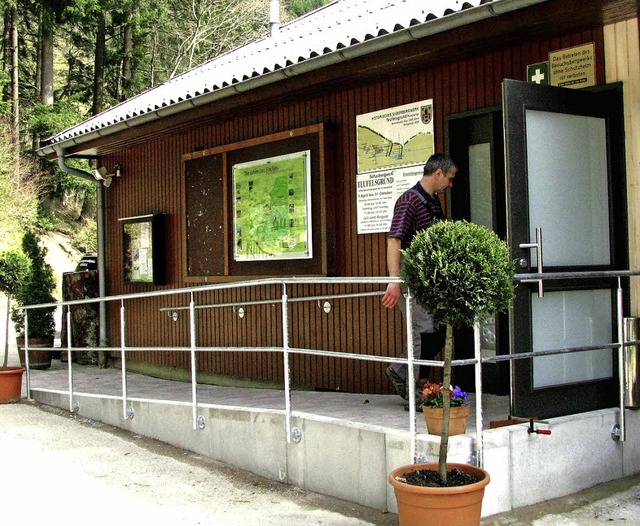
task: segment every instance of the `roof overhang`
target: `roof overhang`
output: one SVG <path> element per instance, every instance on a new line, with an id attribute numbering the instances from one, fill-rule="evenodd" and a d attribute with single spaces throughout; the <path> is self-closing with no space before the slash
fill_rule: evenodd
<path id="1" fill-rule="evenodd" d="M 483 21 L 548 1 L 544 0 L 500 0 L 486 1 L 480 0 L 475 8 L 467 2 L 460 10 L 405 27 L 319 55 L 302 59 L 298 62 L 232 83 L 226 83 L 214 90 L 199 94 L 190 95 L 188 91 L 176 101 L 164 101 L 155 109 L 136 108 L 135 103 L 139 96 L 103 112 L 49 139 L 49 143 L 37 150 L 38 155 L 52 158 L 72 148 L 77 156 L 93 156 L 97 153 L 88 143 L 116 135 L 126 130 L 137 127 L 205 105 L 210 104 L 298 76 L 411 42 L 478 22 Z M 155 92 L 159 92 L 165 84 L 141 94 L 147 97 Z M 180 77 L 187 87 L 191 71 Z"/>

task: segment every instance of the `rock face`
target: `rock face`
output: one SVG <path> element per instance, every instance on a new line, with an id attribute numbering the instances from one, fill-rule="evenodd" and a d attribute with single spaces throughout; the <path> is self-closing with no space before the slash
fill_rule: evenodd
<path id="1" fill-rule="evenodd" d="M 98 303 L 89 303 L 71 306 L 71 330 L 73 347 L 97 347 L 99 335 L 99 310 Z M 68 272 L 63 274 L 62 285 L 62 295 L 64 301 L 93 298 L 99 297 L 98 278 L 98 271 L 83 271 L 79 272 Z M 74 361 L 86 365 L 99 365 L 98 351 L 91 350 L 84 352 L 74 352 Z M 61 340 L 63 350 L 67 345 L 66 313 L 63 313 L 62 322 Z"/>

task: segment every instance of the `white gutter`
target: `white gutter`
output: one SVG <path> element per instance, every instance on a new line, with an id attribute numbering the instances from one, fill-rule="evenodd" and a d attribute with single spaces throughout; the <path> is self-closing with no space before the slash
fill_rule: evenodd
<path id="1" fill-rule="evenodd" d="M 39 156 L 46 156 L 55 152 L 54 146 L 58 145 L 65 149 L 118 133 L 124 129 L 131 128 L 197 107 L 224 99 L 296 76 L 318 70 L 332 65 L 430 36 L 448 31 L 474 23 L 496 17 L 548 1 L 549 0 L 497 0 L 490 3 L 467 9 L 413 26 L 297 63 L 290 66 L 255 77 L 155 110 L 143 114 L 96 130 L 63 140 L 57 143 L 40 148 L 37 152 Z"/>

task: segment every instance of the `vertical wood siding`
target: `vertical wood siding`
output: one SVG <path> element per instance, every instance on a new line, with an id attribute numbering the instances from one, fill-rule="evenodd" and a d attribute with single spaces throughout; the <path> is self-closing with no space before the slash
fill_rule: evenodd
<path id="1" fill-rule="evenodd" d="M 355 86 L 334 86 L 323 92 L 314 89 L 309 95 L 248 107 L 244 113 L 217 116 L 187 130 L 171 131 L 153 142 L 138 144 L 108 157 L 107 162 L 121 164 L 124 173 L 106 192 L 106 260 L 108 295 L 157 290 L 147 285 L 124 284 L 122 272 L 122 238 L 120 218 L 156 213 L 167 213 L 167 276 L 169 289 L 183 287 L 182 222 L 185 218 L 181 197 L 182 154 L 319 123 L 331 125 L 334 135 L 333 156 L 334 198 L 327 201 L 328 215 L 334 219 L 336 276 L 386 276 L 386 234 L 357 235 L 356 208 L 356 115 L 433 97 L 436 150 L 446 149 L 445 119 L 451 114 L 500 106 L 502 78 L 523 79 L 527 64 L 546 60 L 549 50 L 596 42 L 597 83 L 604 83 L 603 30 L 594 29 L 474 55 L 472 51 L 455 61 L 415 69 L 391 78 L 385 78 Z M 321 301 L 292 303 L 289 308 L 291 348 L 309 348 L 387 356 L 400 355 L 404 348 L 403 322 L 398 310 L 389 311 L 381 306 L 380 296 L 355 300 L 331 299 L 332 311 L 325 315 Z M 214 347 L 243 346 L 277 347 L 283 345 L 281 307 L 277 301 L 270 305 L 246 306 L 244 319 L 232 307 L 197 310 L 197 345 Z M 292 383 L 321 389 L 377 393 L 389 392 L 382 363 L 292 355 Z M 176 322 L 159 308 L 188 305 L 191 297 L 184 295 L 125 302 L 127 346 L 190 346 L 188 311 L 181 311 Z M 199 352 L 197 366 L 209 373 L 283 382 L 282 356 L 277 352 Z M 197 305 L 230 302 L 246 302 L 281 298 L 280 286 L 263 286 L 252 289 L 233 289 L 227 292 L 213 291 L 193 295 Z M 127 360 L 180 368 L 189 368 L 189 353 L 140 351 L 130 355 Z M 341 285 L 336 287 L 299 285 L 288 288 L 289 297 L 373 290 L 371 286 Z M 109 306 L 111 345 L 119 345 L 119 304 Z"/>
<path id="2" fill-rule="evenodd" d="M 626 173 L 627 177 L 627 198 L 629 229 L 629 264 L 632 269 L 640 268 L 640 124 L 640 52 L 639 19 L 635 18 L 627 21 L 609 25 L 604 27 L 604 42 L 606 66 L 606 79 L 608 83 L 622 81 L 625 104 Z M 640 310 L 640 280 L 630 280 L 632 304 L 632 315 L 637 317 Z"/>

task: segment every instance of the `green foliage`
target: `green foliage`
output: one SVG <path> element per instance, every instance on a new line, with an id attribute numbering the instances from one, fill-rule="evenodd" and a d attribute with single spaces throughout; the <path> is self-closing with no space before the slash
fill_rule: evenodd
<path id="1" fill-rule="evenodd" d="M 17 250 L 11 250 L 0 253 L 0 291 L 4 293 L 8 296 L 14 296 L 20 287 L 29 275 L 31 267 L 31 262 L 27 256 L 22 252 Z"/>
<path id="2" fill-rule="evenodd" d="M 18 174 L 14 173 L 13 158 L 13 148 L 9 125 L 0 117 L 0 204 L 0 246 L 5 249 L 19 247 L 21 235 L 28 226 L 32 225 L 36 216 L 39 188 L 36 166 L 27 158 L 22 156 L 18 168 Z"/>
<path id="3" fill-rule="evenodd" d="M 299 17 L 328 3 L 333 0 L 285 0 L 285 4 L 287 9 L 290 13 L 296 17 Z"/>
<path id="4" fill-rule="evenodd" d="M 90 252 L 97 252 L 97 230 L 94 223 L 92 223 L 82 227 L 76 234 L 72 240 L 72 244 L 74 248 L 83 253 Z"/>
<path id="5" fill-rule="evenodd" d="M 53 268 L 45 261 L 46 249 L 40 246 L 38 237 L 31 232 L 25 232 L 22 242 L 22 250 L 32 264 L 26 279 L 17 290 L 15 296 L 18 305 L 22 306 L 56 302 L 52 294 L 56 286 Z M 54 330 L 54 307 L 48 308 L 30 309 L 28 315 L 28 337 L 47 337 L 52 335 Z M 14 309 L 11 315 L 17 333 L 24 333 L 24 311 Z"/>
<path id="6" fill-rule="evenodd" d="M 56 220 L 51 210 L 45 207 L 41 203 L 38 209 L 35 223 L 32 229 L 40 234 L 52 232 L 55 228 Z"/>
<path id="7" fill-rule="evenodd" d="M 43 139 L 51 136 L 68 128 L 81 121 L 84 117 L 81 106 L 76 97 L 60 100 L 51 105 L 47 105 L 37 102 L 31 110 L 28 122 L 30 128 L 34 134 Z"/>
<path id="8" fill-rule="evenodd" d="M 417 234 L 404 254 L 402 276 L 416 300 L 437 322 L 446 322 L 446 340 L 443 357 L 443 385 L 450 387 L 453 351 L 453 327 L 470 326 L 494 313 L 506 311 L 515 294 L 513 279 L 516 265 L 510 259 L 508 246 L 492 232 L 484 227 L 463 221 L 441 221 Z M 439 455 L 439 474 L 442 484 L 447 485 L 447 461 L 451 399 L 445 395 L 442 399 L 443 423 Z"/>
<path id="9" fill-rule="evenodd" d="M 482 321 L 491 314 L 505 311 L 514 297 L 513 279 L 516 265 L 510 260 L 508 246 L 492 232 L 481 226 L 463 221 L 441 221 L 416 235 L 410 247 L 404 253 L 402 276 L 418 303 L 437 321 L 451 323 L 454 327 L 473 326 L 475 320 Z"/>

